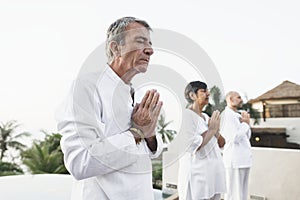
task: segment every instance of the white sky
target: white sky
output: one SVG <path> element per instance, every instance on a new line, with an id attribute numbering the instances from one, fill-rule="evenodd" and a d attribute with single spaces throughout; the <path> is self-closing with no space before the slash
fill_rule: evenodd
<path id="1" fill-rule="evenodd" d="M 57 0 L 30 0 L 26 1 L 22 0 L 0 0 L 0 121 L 4 122 L 13 119 L 19 120 L 25 130 L 35 131 L 43 128 L 51 132 L 57 130 L 54 118 L 54 110 L 66 94 L 71 82 L 76 76 L 83 62 L 92 51 L 100 44 L 104 42 L 106 30 L 111 23 L 122 16 L 135 16 L 149 22 L 152 27 L 172 30 L 187 36 L 199 44 L 207 53 L 215 64 L 221 76 L 225 90 L 237 90 L 242 94 L 246 93 L 249 99 L 254 98 L 286 80 L 300 84 L 299 68 L 300 64 L 299 54 L 300 50 L 300 4 L 297 0 L 224 1 L 201 1 L 197 0 L 177 1 L 173 0 L 155 1 L 109 1 L 83 0 L 79 1 Z"/>

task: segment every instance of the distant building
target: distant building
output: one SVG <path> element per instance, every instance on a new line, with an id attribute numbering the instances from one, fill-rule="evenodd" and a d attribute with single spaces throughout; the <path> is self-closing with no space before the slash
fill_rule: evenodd
<path id="1" fill-rule="evenodd" d="M 300 145 L 297 143 L 292 143 L 287 141 L 287 138 L 290 136 L 286 134 L 286 128 L 270 128 L 266 127 L 264 128 L 251 128 L 252 130 L 252 135 L 250 141 L 251 142 L 251 146 L 256 147 L 271 147 L 280 148 L 299 149 Z"/>
<path id="2" fill-rule="evenodd" d="M 289 81 L 284 81 L 279 85 L 256 98 L 249 101 L 252 105 L 252 107 L 258 110 L 261 114 L 262 119 L 259 125 L 252 127 L 252 133 L 251 144 L 254 146 L 274 147 L 287 148 L 299 148 L 300 140 L 300 85 L 293 83 Z"/>

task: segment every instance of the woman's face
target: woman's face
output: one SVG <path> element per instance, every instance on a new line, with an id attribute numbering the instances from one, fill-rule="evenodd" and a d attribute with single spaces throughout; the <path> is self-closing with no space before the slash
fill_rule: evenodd
<path id="1" fill-rule="evenodd" d="M 208 89 L 199 89 L 197 92 L 197 97 L 195 101 L 198 105 L 207 105 L 209 102 L 209 98 L 210 94 Z"/>

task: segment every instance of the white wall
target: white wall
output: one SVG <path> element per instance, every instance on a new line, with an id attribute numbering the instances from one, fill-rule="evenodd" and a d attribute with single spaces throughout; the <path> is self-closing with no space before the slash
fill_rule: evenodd
<path id="1" fill-rule="evenodd" d="M 299 188 L 300 182 L 300 150 L 295 150 L 271 148 L 258 148 L 254 147 L 252 148 L 254 163 L 250 171 L 249 188 L 249 196 L 254 195 L 260 197 L 265 197 L 269 200 L 293 200 L 300 199 L 300 192 Z M 164 166 L 163 171 L 163 192 L 168 193 L 177 191 L 166 187 L 166 183 L 177 185 L 178 162 L 172 162 L 177 159 L 173 158 L 178 154 L 167 151 L 163 155 L 163 162 Z"/>
<path id="2" fill-rule="evenodd" d="M 8 176 L 0 177 L 0 192 L 1 196 L 0 199 L 7 200 L 71 200 L 71 194 L 73 183 L 73 178 L 69 175 L 47 174 L 42 174 L 40 175 L 24 175 Z"/>
<path id="3" fill-rule="evenodd" d="M 252 148 L 253 152 L 254 164 L 250 171 L 249 190 L 249 194 L 259 196 L 265 197 L 269 200 L 293 200 L 300 199 L 300 192 L 299 188 L 300 182 L 300 150 L 279 149 L 273 148 Z"/>
<path id="4" fill-rule="evenodd" d="M 0 199 L 3 200 L 62 200 L 81 199 L 80 194 L 78 188 L 81 187 L 80 182 L 75 181 L 71 175 L 53 174 L 39 174 L 37 175 L 24 175 L 6 176 L 0 177 Z M 153 190 L 155 200 L 162 200 L 162 192 L 159 190 Z M 72 194 L 72 189 L 74 191 Z"/>
<path id="5" fill-rule="evenodd" d="M 167 184 L 169 184 L 173 185 L 177 187 L 178 176 L 177 178 L 179 163 L 178 165 L 178 160 L 177 160 L 173 158 L 177 157 L 177 153 L 168 152 L 167 150 L 167 152 L 163 152 L 163 187 L 163 193 L 168 194 L 173 194 L 177 192 L 177 189 L 171 188 L 172 187 L 167 187 Z"/>
<path id="6" fill-rule="evenodd" d="M 162 165 L 163 163 L 163 193 L 169 194 L 173 194 L 177 191 L 176 189 L 168 188 L 167 189 L 166 184 L 170 184 L 178 186 L 177 185 L 177 176 L 178 170 L 179 164 L 178 166 L 178 161 L 180 157 L 180 147 L 182 144 L 182 134 L 178 134 L 174 140 L 168 145 L 168 151 L 163 152 Z"/>

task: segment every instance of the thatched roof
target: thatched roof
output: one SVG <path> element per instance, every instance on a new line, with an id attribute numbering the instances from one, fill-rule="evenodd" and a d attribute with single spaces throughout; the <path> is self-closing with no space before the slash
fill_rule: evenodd
<path id="1" fill-rule="evenodd" d="M 269 100 L 289 99 L 300 99 L 300 85 L 297 84 L 286 80 L 276 87 L 270 90 L 256 98 L 248 101 L 250 102 L 248 103 L 252 103 L 260 101 Z"/>

